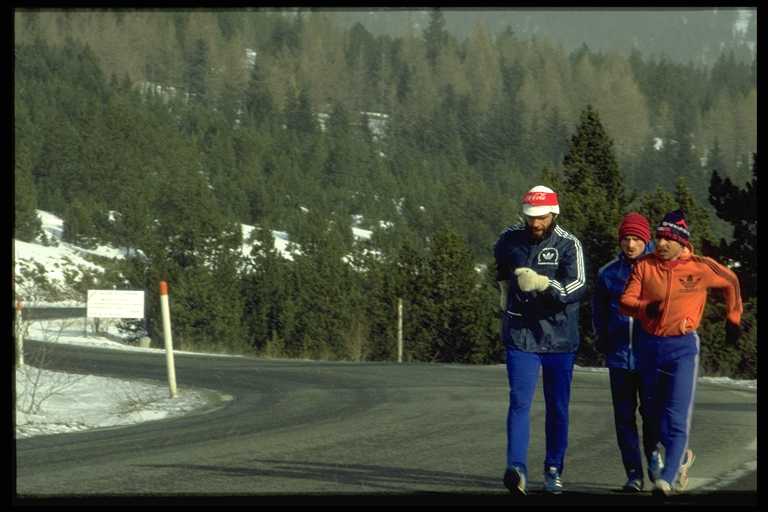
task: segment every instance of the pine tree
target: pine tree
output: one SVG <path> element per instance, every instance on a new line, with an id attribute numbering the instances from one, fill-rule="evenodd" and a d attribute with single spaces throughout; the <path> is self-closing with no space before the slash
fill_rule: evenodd
<path id="1" fill-rule="evenodd" d="M 424 31 L 423 36 L 426 49 L 427 60 L 433 68 L 436 66 L 439 55 L 448 37 L 448 33 L 445 27 L 446 24 L 444 15 L 440 9 L 437 8 L 430 11 L 428 24 Z"/>
<path id="2" fill-rule="evenodd" d="M 734 266 L 734 270 L 739 276 L 742 288 L 742 292 L 745 297 L 756 296 L 757 284 L 757 153 L 753 156 L 752 173 L 752 180 L 742 188 L 737 188 L 728 177 L 723 179 L 718 171 L 713 169 L 709 187 L 709 201 L 716 210 L 718 217 L 731 224 L 732 228 L 733 241 L 729 243 L 722 238 L 716 251 L 716 257 L 724 258 Z"/>
<path id="3" fill-rule="evenodd" d="M 562 189 L 556 191 L 562 196 L 561 205 L 564 222 L 581 241 L 584 246 L 584 251 L 594 263 L 591 269 L 592 275 L 602 265 L 598 262 L 608 262 L 616 251 L 616 230 L 627 203 L 626 195 L 622 179 L 613 149 L 613 141 L 604 130 L 597 113 L 591 106 L 587 106 L 580 116 L 580 123 L 570 141 L 568 151 L 563 160 L 563 180 Z"/>
<path id="4" fill-rule="evenodd" d="M 94 219 L 95 211 L 88 207 L 83 200 L 76 198 L 67 207 L 63 215 L 64 225 L 64 231 L 62 237 L 63 241 L 86 248 L 95 248 L 96 244 L 96 224 Z"/>
<path id="5" fill-rule="evenodd" d="M 261 227 L 254 230 L 252 243 L 254 243 L 252 254 L 249 259 L 248 269 L 243 276 L 241 287 L 244 303 L 243 319 L 247 327 L 249 343 L 258 353 L 275 357 L 285 357 L 285 338 L 292 328 L 285 313 L 286 304 L 289 297 L 288 288 L 288 270 L 284 261 L 279 255 L 274 247 L 274 237 L 268 228 Z"/>
<path id="6" fill-rule="evenodd" d="M 13 215 L 14 221 L 13 232 L 13 238 L 28 242 L 34 241 L 36 237 L 42 233 L 42 224 L 36 213 L 37 203 L 37 195 L 32 175 L 32 160 L 35 149 L 33 125 L 26 114 L 27 112 L 23 105 L 17 102 L 15 114 L 14 159 L 14 206 Z"/>
<path id="7" fill-rule="evenodd" d="M 248 85 L 245 94 L 244 102 L 246 114 L 245 118 L 247 123 L 253 126 L 269 125 L 270 122 L 274 122 L 273 118 L 276 114 L 276 109 L 273 98 L 268 86 L 265 66 L 258 60 L 253 67 Z"/>
<path id="8" fill-rule="evenodd" d="M 13 238 L 28 242 L 33 242 L 42 232 L 42 224 L 36 213 L 36 195 L 32 179 L 31 172 L 24 165 L 17 155 L 17 160 L 15 165 L 14 186 L 14 229 Z"/>
<path id="9" fill-rule="evenodd" d="M 288 101 L 285 108 L 285 121 L 287 129 L 295 133 L 300 136 L 310 136 L 318 131 L 318 125 L 312 107 L 309 91 L 307 86 L 303 86 L 293 95 L 288 97 Z"/>
<path id="10" fill-rule="evenodd" d="M 200 38 L 195 40 L 193 45 L 188 55 L 185 76 L 185 83 L 188 93 L 199 102 L 204 103 L 208 101 L 209 90 L 208 83 L 209 69 L 210 65 L 209 58 L 209 50 L 208 43 L 203 39 Z"/>
<path id="11" fill-rule="evenodd" d="M 435 362 L 478 362 L 487 360 L 491 340 L 487 336 L 487 323 L 484 298 L 480 284 L 480 278 L 475 270 L 473 256 L 464 242 L 455 232 L 440 229 L 430 241 L 428 251 L 422 254 L 410 245 L 402 245 L 398 259 L 398 280 L 403 295 L 404 309 L 404 331 L 405 359 Z"/>
<path id="12" fill-rule="evenodd" d="M 340 226 L 336 223 L 324 222 L 322 217 L 312 219 L 298 242 L 302 252 L 294 257 L 293 282 L 297 311 L 295 338 L 289 342 L 294 343 L 294 351 L 298 356 L 316 359 L 345 359 L 349 357 L 349 346 L 354 343 L 362 344 L 361 340 L 350 340 L 358 330 L 360 304 L 357 281 L 350 267 L 343 259 L 348 248 L 339 230 L 349 230 L 348 226 Z"/>
<path id="13" fill-rule="evenodd" d="M 580 123 L 570 141 L 567 153 L 564 158 L 562 176 L 552 173 L 545 173 L 545 177 L 556 178 L 552 183 L 554 190 L 560 195 L 561 223 L 580 240 L 587 259 L 587 282 L 590 289 L 599 268 L 614 257 L 617 250 L 616 231 L 626 206 L 625 190 L 613 148 L 613 141 L 605 131 L 595 110 L 589 104 L 580 116 Z M 594 363 L 596 355 L 591 345 L 591 305 L 585 300 L 580 311 L 580 327 L 582 338 L 582 352 L 580 356 L 586 362 Z"/>

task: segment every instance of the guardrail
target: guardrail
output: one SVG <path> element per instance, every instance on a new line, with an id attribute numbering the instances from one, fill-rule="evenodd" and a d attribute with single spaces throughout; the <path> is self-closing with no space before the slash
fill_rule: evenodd
<path id="1" fill-rule="evenodd" d="M 21 320 L 45 320 L 56 319 L 79 318 L 85 318 L 87 314 L 87 307 L 50 307 L 28 306 L 21 309 Z"/>

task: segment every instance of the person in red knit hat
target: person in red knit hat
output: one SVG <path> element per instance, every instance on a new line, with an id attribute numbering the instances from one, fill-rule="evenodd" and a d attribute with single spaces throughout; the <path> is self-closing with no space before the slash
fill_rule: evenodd
<path id="1" fill-rule="evenodd" d="M 663 465 L 662 457 L 658 449 L 658 436 L 652 421 L 645 421 L 645 404 L 642 400 L 641 379 L 637 367 L 635 343 L 637 325 L 632 318 L 619 312 L 619 301 L 636 261 L 642 256 L 652 252 L 651 231 L 648 220 L 640 213 L 630 212 L 624 216 L 618 228 L 618 242 L 620 249 L 618 256 L 599 269 L 593 298 L 592 317 L 596 338 L 596 348 L 604 354 L 609 372 L 616 438 L 627 478 L 621 490 L 625 492 L 641 492 L 644 487 L 642 456 L 644 452 L 648 467 L 648 477 L 653 482 L 658 476 Z M 637 424 L 638 405 L 642 419 L 642 453 Z"/>

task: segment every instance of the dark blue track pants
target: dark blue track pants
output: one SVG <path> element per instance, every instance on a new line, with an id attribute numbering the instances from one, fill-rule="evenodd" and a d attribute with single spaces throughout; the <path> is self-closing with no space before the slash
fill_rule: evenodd
<path id="1" fill-rule="evenodd" d="M 637 426 L 637 418 L 638 404 L 642 423 L 642 432 L 643 450 L 646 460 L 650 460 L 652 452 L 657 449 L 659 435 L 654 421 L 646 419 L 647 415 L 646 411 L 647 405 L 640 399 L 646 395 L 641 392 L 641 375 L 639 371 L 620 368 L 609 368 L 610 381 L 616 434 L 617 440 L 626 474 L 629 478 L 631 472 L 643 473 L 642 460 L 640 446 L 640 438 Z"/>
<path id="2" fill-rule="evenodd" d="M 638 345 L 638 364 L 648 405 L 648 419 L 655 422 L 659 430 L 659 437 L 665 451 L 665 465 L 660 477 L 670 483 L 674 482 L 688 445 L 698 371 L 700 342 L 697 332 L 692 332 L 682 336 L 660 337 L 651 335 L 639 328 Z"/>
<path id="3" fill-rule="evenodd" d="M 506 358 L 510 395 L 507 423 L 507 467 L 520 467 L 527 474 L 527 457 L 530 434 L 530 413 L 541 368 L 545 404 L 545 428 L 546 448 L 544 468 L 554 466 L 563 472 L 568 435 L 568 413 L 573 370 L 576 353 L 540 353 L 524 352 L 507 346 Z"/>

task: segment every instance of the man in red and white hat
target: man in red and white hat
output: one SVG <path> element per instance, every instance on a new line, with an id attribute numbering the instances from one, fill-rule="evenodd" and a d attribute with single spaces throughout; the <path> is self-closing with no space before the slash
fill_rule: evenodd
<path id="1" fill-rule="evenodd" d="M 576 237 L 556 224 L 560 209 L 557 194 L 546 186 L 535 186 L 523 196 L 522 209 L 525 222 L 507 228 L 495 244 L 496 278 L 500 285 L 502 315 L 501 336 L 506 348 L 506 359 L 510 396 L 507 424 L 507 465 L 503 481 L 512 494 L 527 494 L 527 456 L 530 427 L 530 413 L 540 369 L 542 370 L 546 410 L 546 452 L 544 460 L 544 492 L 559 494 L 564 490 L 561 482 L 568 435 L 568 409 L 573 368 L 579 343 L 578 321 L 579 303 L 585 292 L 586 270 L 582 245 Z"/>

